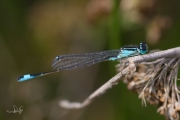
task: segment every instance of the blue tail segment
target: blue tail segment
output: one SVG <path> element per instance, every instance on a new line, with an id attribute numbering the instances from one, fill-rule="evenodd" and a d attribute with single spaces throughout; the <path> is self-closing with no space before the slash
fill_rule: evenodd
<path id="1" fill-rule="evenodd" d="M 26 74 L 17 78 L 18 82 L 20 82 L 24 81 L 35 78 L 36 77 L 32 74 Z M 39 76 L 40 76 L 40 75 L 39 74 Z"/>
<path id="2" fill-rule="evenodd" d="M 18 82 L 22 82 L 25 81 L 35 78 L 42 76 L 43 76 L 53 73 L 60 71 L 58 70 L 52 70 L 54 71 L 45 72 L 33 74 L 26 74 L 17 78 Z"/>
<path id="3" fill-rule="evenodd" d="M 22 82 L 25 81 L 38 77 L 47 75 L 53 73 L 58 72 L 64 70 L 70 70 L 85 67 L 90 66 L 97 63 L 104 61 L 112 61 L 125 58 L 134 56 L 142 54 L 141 55 L 148 53 L 148 48 L 147 44 L 142 42 L 139 46 L 134 46 L 134 45 L 122 47 L 121 49 L 117 50 L 112 50 L 100 52 L 93 53 L 75 54 L 60 55 L 56 57 L 53 61 L 52 66 L 55 70 L 49 71 L 50 72 L 45 72 L 34 74 L 26 74 L 17 78 L 18 82 Z"/>

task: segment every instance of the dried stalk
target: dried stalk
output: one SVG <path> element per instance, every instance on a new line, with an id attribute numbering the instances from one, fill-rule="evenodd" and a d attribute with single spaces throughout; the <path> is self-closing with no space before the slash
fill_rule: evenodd
<path id="1" fill-rule="evenodd" d="M 141 98 L 144 105 L 146 105 L 146 101 L 150 103 L 155 105 L 160 106 L 158 110 L 159 113 L 165 115 L 167 119 L 172 120 L 178 120 L 179 118 L 180 106 L 180 92 L 176 83 L 178 79 L 177 78 L 178 70 L 180 62 L 180 47 L 153 53 L 150 53 L 145 55 L 141 55 L 128 58 L 125 63 L 127 63 L 123 66 L 118 64 L 118 70 L 121 71 L 117 74 L 97 90 L 81 103 L 77 102 L 73 102 L 71 103 L 66 100 L 60 101 L 59 104 L 62 107 L 69 109 L 78 109 L 83 108 L 88 105 L 94 100 L 98 97 L 105 93 L 108 90 L 119 83 L 121 78 L 124 78 L 124 82 L 128 85 L 128 89 L 132 90 L 138 93 L 139 94 L 139 98 Z"/>

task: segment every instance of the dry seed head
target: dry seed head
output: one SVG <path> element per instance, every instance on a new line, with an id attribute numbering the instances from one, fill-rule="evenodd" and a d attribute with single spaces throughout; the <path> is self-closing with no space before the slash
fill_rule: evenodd
<path id="1" fill-rule="evenodd" d="M 136 65 L 136 70 L 133 74 L 129 74 L 125 75 L 123 82 L 127 84 L 129 90 L 133 91 L 139 94 L 139 98 L 141 98 L 144 105 L 146 105 L 146 101 L 151 104 L 157 105 L 160 108 L 156 111 L 158 112 L 166 117 L 166 119 L 174 120 L 178 120 L 179 119 L 180 107 L 180 93 L 176 81 L 177 83 L 178 66 L 179 68 L 180 59 L 178 58 L 164 58 L 151 62 L 145 62 L 141 64 Z M 123 67 L 122 66 L 119 70 L 119 71 L 123 69 Z M 125 68 L 128 64 L 126 64 Z"/>

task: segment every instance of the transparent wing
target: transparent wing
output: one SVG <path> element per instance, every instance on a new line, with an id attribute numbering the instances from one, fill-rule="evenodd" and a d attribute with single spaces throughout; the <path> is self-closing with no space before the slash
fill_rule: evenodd
<path id="1" fill-rule="evenodd" d="M 57 70 L 68 70 L 84 67 L 88 66 L 104 61 L 106 61 L 113 57 L 117 57 L 117 56 L 120 52 L 120 50 L 111 50 L 109 51 L 100 52 L 94 53 L 76 54 L 62 55 L 58 56 L 53 60 L 52 67 Z"/>

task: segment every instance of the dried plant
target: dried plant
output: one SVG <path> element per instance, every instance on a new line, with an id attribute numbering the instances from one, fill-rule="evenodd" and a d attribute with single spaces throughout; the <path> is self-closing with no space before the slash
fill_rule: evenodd
<path id="1" fill-rule="evenodd" d="M 180 62 L 180 58 L 177 56 L 180 56 L 180 47 L 175 48 L 167 50 L 151 53 L 145 55 L 141 55 L 129 58 L 126 60 L 121 60 L 119 65 L 118 66 L 118 74 L 116 75 L 107 82 L 97 90 L 81 103 L 77 102 L 75 102 L 71 103 L 66 100 L 59 101 L 59 105 L 67 109 L 78 109 L 83 108 L 88 105 L 95 99 L 99 96 L 106 92 L 106 91 L 119 83 L 121 78 L 128 85 L 128 89 L 129 89 L 139 94 L 139 98 L 143 99 L 142 100 L 142 104 L 146 106 L 146 101 L 159 107 L 159 109 L 157 110 L 160 114 L 165 115 L 166 119 L 171 120 L 178 120 L 179 118 L 180 106 L 180 95 L 179 97 L 180 92 L 178 88 L 177 83 L 178 77 L 177 79 L 178 70 Z"/>
<path id="2" fill-rule="evenodd" d="M 136 67 L 138 69 L 131 75 L 126 75 L 124 81 L 128 85 L 128 89 L 129 89 L 139 94 L 139 98 L 141 98 L 144 105 L 146 106 L 146 101 L 152 104 L 159 106 L 158 112 L 161 114 L 165 115 L 167 119 L 173 120 L 177 120 L 179 119 L 180 103 L 180 98 L 179 94 L 180 92 L 177 86 L 177 77 L 180 60 L 179 58 L 162 58 L 152 62 L 146 62 L 142 63 Z"/>

